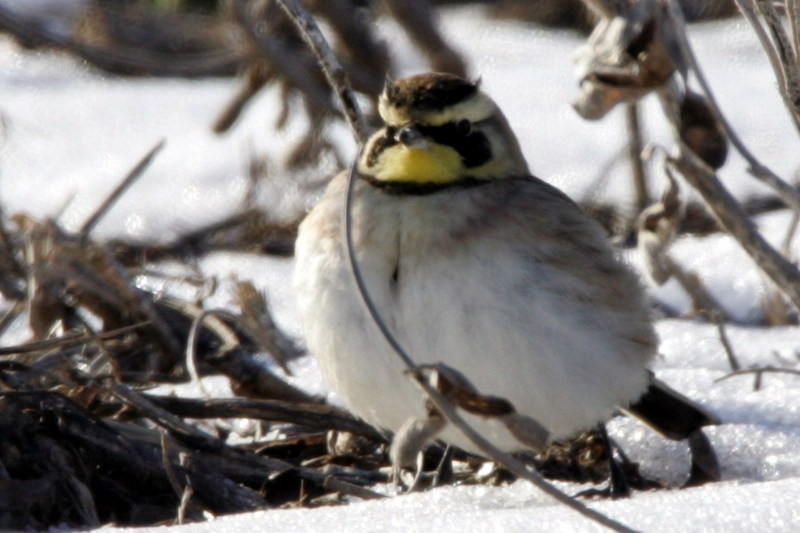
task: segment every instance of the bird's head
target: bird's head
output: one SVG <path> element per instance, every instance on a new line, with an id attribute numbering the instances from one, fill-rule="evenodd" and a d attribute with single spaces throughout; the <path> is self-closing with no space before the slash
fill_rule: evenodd
<path id="1" fill-rule="evenodd" d="M 368 142 L 359 166 L 360 173 L 378 182 L 439 185 L 470 179 L 493 179 L 526 174 L 528 170 L 517 141 L 504 116 L 492 99 L 479 89 L 479 82 L 471 82 L 450 74 L 430 73 L 407 78 L 394 82 L 388 82 L 379 100 L 379 112 L 385 126 L 373 135 Z"/>

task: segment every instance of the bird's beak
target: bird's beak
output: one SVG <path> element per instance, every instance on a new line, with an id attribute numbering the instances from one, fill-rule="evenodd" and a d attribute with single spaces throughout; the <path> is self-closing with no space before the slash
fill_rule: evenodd
<path id="1" fill-rule="evenodd" d="M 430 145 L 430 141 L 426 135 L 422 132 L 417 124 L 412 122 L 404 126 L 398 130 L 395 136 L 397 141 L 410 148 L 425 149 Z"/>

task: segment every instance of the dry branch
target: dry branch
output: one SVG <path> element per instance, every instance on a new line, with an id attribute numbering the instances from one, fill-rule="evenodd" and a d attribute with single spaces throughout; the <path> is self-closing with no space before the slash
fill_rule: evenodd
<path id="1" fill-rule="evenodd" d="M 787 368 L 778 368 L 770 366 L 745 369 L 741 369 L 735 370 L 715 380 L 715 383 L 720 382 L 735 377 L 752 374 L 755 376 L 753 388 L 754 391 L 759 391 L 761 388 L 763 375 L 771 373 L 795 375 L 796 376 L 800 376 L 800 370 Z"/>
<path id="2" fill-rule="evenodd" d="M 587 118 L 599 118 L 618 102 L 636 100 L 653 91 L 658 91 L 665 114 L 672 125 L 679 154 L 668 162 L 671 168 L 680 171 L 688 182 L 698 191 L 724 228 L 733 235 L 758 266 L 795 305 L 800 309 L 800 271 L 764 240 L 738 203 L 716 177 L 714 170 L 724 159 L 719 142 L 724 140 L 723 134 L 748 162 L 751 172 L 773 188 L 792 209 L 800 211 L 800 194 L 756 159 L 739 139 L 719 109 L 686 35 L 686 25 L 677 3 L 664 0 L 641 0 L 631 4 L 611 0 L 590 2 L 598 5 L 605 18 L 597 27 L 580 57 L 580 79 L 582 94 L 575 107 Z M 689 92 L 688 85 L 688 72 L 693 73 L 703 90 L 704 98 Z M 692 101 L 693 112 L 686 115 L 684 103 Z M 695 126 L 701 126 L 699 143 Z M 693 128 L 686 128 L 687 117 Z"/>
<path id="3" fill-rule="evenodd" d="M 749 150 L 737 134 L 726 118 L 717 104 L 710 86 L 706 79 L 702 69 L 694 54 L 693 50 L 686 34 L 686 24 L 681 12 L 673 2 L 667 2 L 667 7 L 677 44 L 680 48 L 683 59 L 691 69 L 708 100 L 710 110 L 717 122 L 721 126 L 730 142 L 748 163 L 750 173 L 770 187 L 795 211 L 800 211 L 800 193 L 757 159 Z M 671 121 L 674 110 L 667 109 L 666 112 Z"/>
<path id="4" fill-rule="evenodd" d="M 393 16 L 405 30 L 413 41 L 427 55 L 433 71 L 453 73 L 464 78 L 467 74 L 467 69 L 464 61 L 439 33 L 436 26 L 436 14 L 427 0 L 386 0 L 385 5 Z"/>
<path id="5" fill-rule="evenodd" d="M 701 194 L 720 222 L 737 240 L 758 266 L 791 300 L 796 307 L 800 310 L 800 273 L 795 265 L 785 258 L 764 239 L 738 203 L 725 188 L 710 168 L 689 150 L 684 150 L 680 158 L 671 159 L 669 163 Z"/>
<path id="6" fill-rule="evenodd" d="M 347 74 L 328 44 L 314 20 L 302 6 L 295 0 L 276 0 L 290 17 L 291 21 L 296 25 L 302 37 L 317 59 L 329 85 L 333 90 L 342 106 L 342 110 L 352 130 L 357 142 L 365 143 L 367 136 L 366 123 L 350 85 Z"/>
<path id="7" fill-rule="evenodd" d="M 800 51 L 797 38 L 800 33 L 800 28 L 797 24 L 795 2 L 782 2 L 793 6 L 784 6 L 788 14 L 794 38 L 789 38 L 772 1 L 766 2 L 762 0 L 735 0 L 738 7 L 750 24 L 767 54 L 778 81 L 778 86 L 783 101 L 796 127 L 800 132 L 800 62 L 798 58 Z M 766 24 L 767 30 L 763 29 Z"/>
<path id="8" fill-rule="evenodd" d="M 741 369 L 741 366 L 730 341 L 727 334 L 725 325 L 720 314 L 712 312 L 710 317 L 712 322 L 716 324 L 720 340 L 721 343 L 725 351 L 727 359 L 732 371 L 737 371 Z"/>
<path id="9" fill-rule="evenodd" d="M 23 41 L 43 43 L 76 56 L 100 69 L 113 73 L 127 75 L 181 76 L 190 77 L 225 75 L 233 75 L 244 58 L 239 50 L 226 48 L 191 54 L 165 54 L 133 47 L 122 48 L 117 46 L 99 47 L 84 43 L 74 38 L 54 34 L 44 27 L 23 20 L 7 7 L 0 6 L 0 28 L 8 32 Z"/>
<path id="10" fill-rule="evenodd" d="M 143 395 L 151 402 L 176 415 L 187 418 L 203 419 L 216 418 L 248 418 L 276 422 L 290 423 L 312 429 L 344 431 L 369 438 L 377 442 L 385 442 L 385 437 L 371 426 L 334 407 L 323 405 L 271 400 L 259 400 L 235 398 L 229 399 L 213 399 L 201 400 L 173 397 L 160 397 L 152 395 Z"/>
<path id="11" fill-rule="evenodd" d="M 85 221 L 78 232 L 79 236 L 83 239 L 85 239 L 104 215 L 111 209 L 116 202 L 135 181 L 140 177 L 163 148 L 166 141 L 162 139 L 141 159 L 97 209 L 90 218 Z"/>

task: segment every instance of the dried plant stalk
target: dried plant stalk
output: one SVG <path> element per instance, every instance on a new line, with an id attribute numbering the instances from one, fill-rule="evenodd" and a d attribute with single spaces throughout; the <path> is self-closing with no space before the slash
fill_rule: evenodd
<path id="1" fill-rule="evenodd" d="M 356 140 L 359 144 L 365 142 L 367 138 L 367 129 L 365 121 L 349 82 L 348 76 L 310 14 L 295 0 L 276 0 L 290 17 L 292 21 L 297 27 L 307 44 L 314 53 L 329 84 L 336 94 Z"/>
<path id="2" fill-rule="evenodd" d="M 89 218 L 84 223 L 78 232 L 81 239 L 85 240 L 100 220 L 113 206 L 116 202 L 125 192 L 144 172 L 163 148 L 166 141 L 162 139 L 143 157 Z"/>

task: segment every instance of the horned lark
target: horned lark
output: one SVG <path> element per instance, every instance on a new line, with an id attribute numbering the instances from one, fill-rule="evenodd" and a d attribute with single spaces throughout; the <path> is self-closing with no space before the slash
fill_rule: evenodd
<path id="1" fill-rule="evenodd" d="M 474 83 L 447 74 L 424 74 L 388 84 L 378 103 L 384 127 L 370 137 L 359 163 L 353 207 L 354 244 L 369 292 L 389 327 L 417 364 L 443 363 L 461 372 L 483 394 L 502 397 L 547 428 L 554 439 L 570 436 L 606 420 L 617 406 L 640 415 L 671 438 L 684 438 L 702 425 L 714 422 L 713 417 L 651 377 L 648 367 L 658 343 L 638 277 L 616 257 L 602 228 L 559 190 L 531 175 L 514 134 L 497 105 Z M 370 319 L 354 287 L 343 239 L 342 216 L 347 174 L 334 177 L 321 200 L 302 223 L 296 245 L 295 290 L 307 345 L 333 389 L 352 411 L 379 428 L 397 431 L 406 421 L 423 413 L 423 395 L 404 373 L 404 367 Z M 470 416 L 466 417 L 500 448 L 512 452 L 523 447 L 500 423 Z M 468 450 L 476 450 L 455 428 L 447 427 L 438 437 Z"/>

